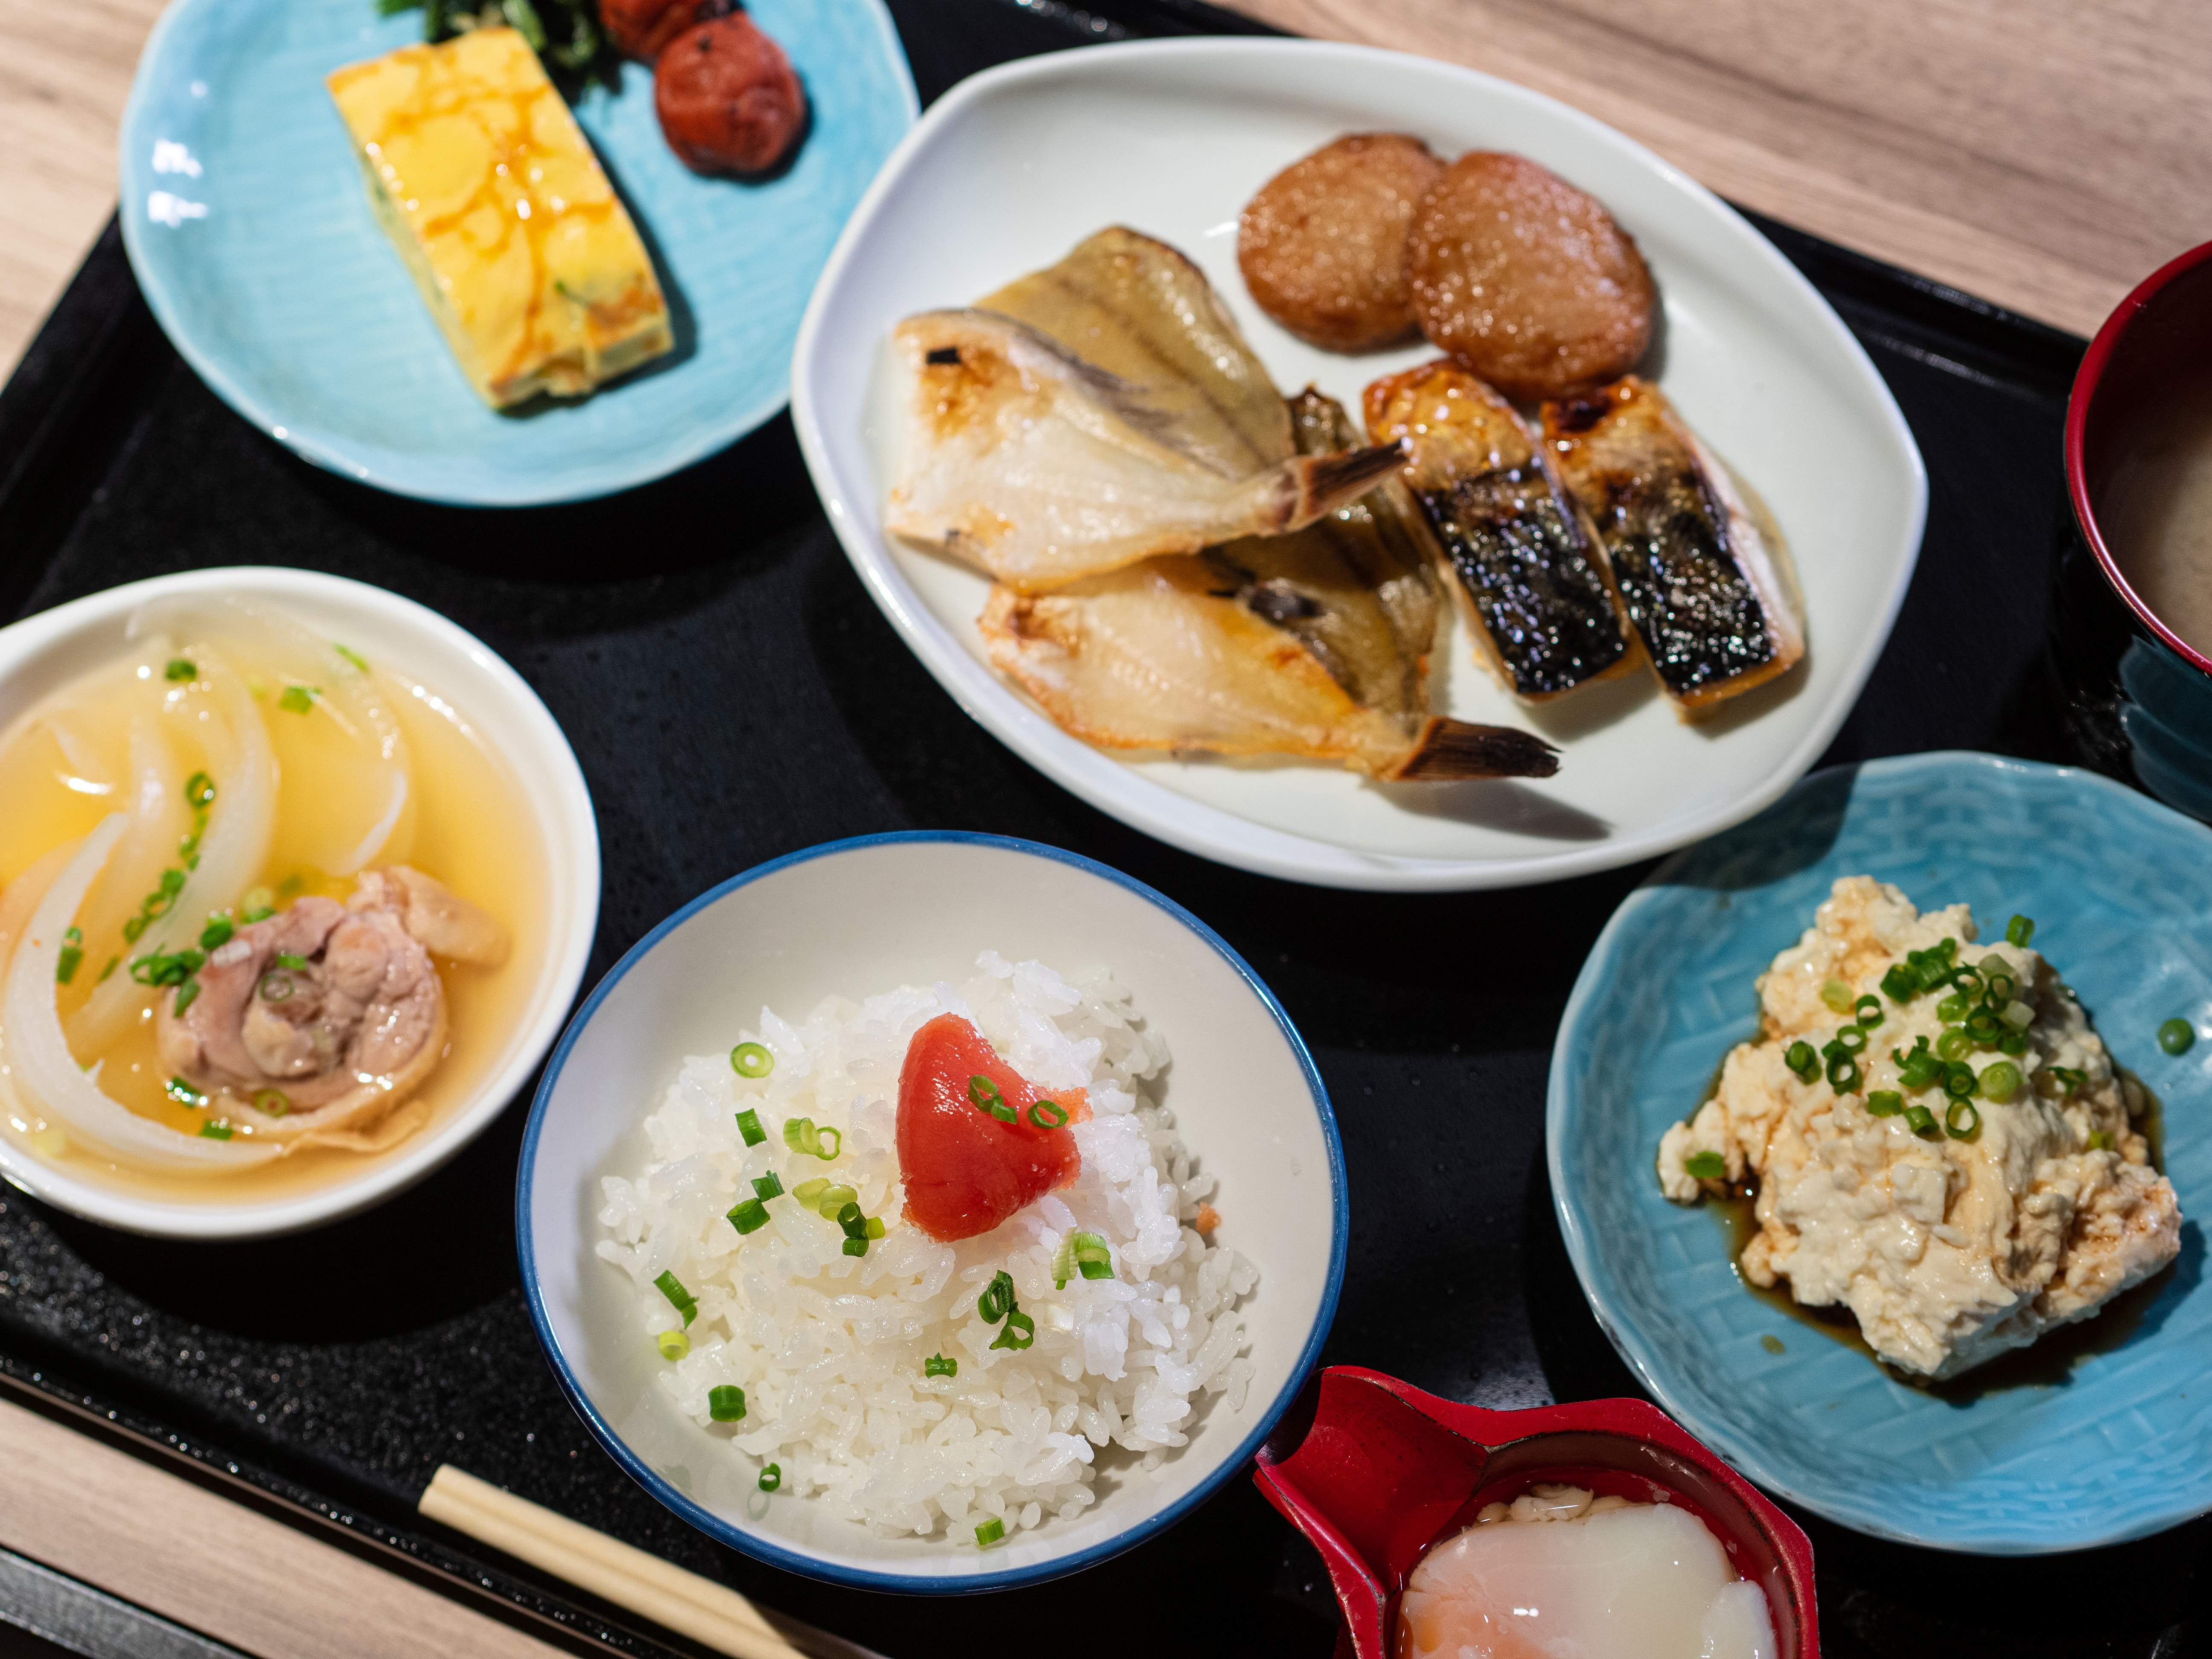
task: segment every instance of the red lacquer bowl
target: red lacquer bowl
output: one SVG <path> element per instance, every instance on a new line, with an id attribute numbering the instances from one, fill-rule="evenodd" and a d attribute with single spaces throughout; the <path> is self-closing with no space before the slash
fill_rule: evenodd
<path id="1" fill-rule="evenodd" d="M 1538 1481 L 1561 1481 L 1642 1502 L 1669 1502 L 1691 1510 L 1723 1543 L 1735 1571 L 1765 1591 L 1781 1659 L 1819 1659 L 1812 1547 L 1796 1523 L 1661 1411 L 1638 1400 L 1609 1400 L 1500 1413 L 1443 1401 L 1376 1371 L 1338 1366 L 1322 1373 L 1309 1421 L 1294 1411 L 1260 1454 L 1255 1478 L 1263 1492 L 1316 1547 L 1327 1565 L 1346 1625 L 1339 1645 L 1360 1659 L 1384 1659 L 1392 1650 L 1396 1600 L 1412 1568 L 1433 1545 L 1469 1524 L 1484 1504 L 1514 1498 Z"/>

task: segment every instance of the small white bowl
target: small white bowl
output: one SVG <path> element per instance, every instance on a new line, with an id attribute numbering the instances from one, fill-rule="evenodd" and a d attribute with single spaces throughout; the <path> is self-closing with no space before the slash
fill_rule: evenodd
<path id="1" fill-rule="evenodd" d="M 891 157 L 843 231 L 800 326 L 792 374 L 793 428 L 831 524 L 874 600 L 927 669 L 969 714 L 1047 776 L 1121 821 L 1182 849 L 1265 875 L 1348 889 L 1439 890 L 1526 885 L 1632 864 L 1713 834 L 1773 802 L 1828 747 L 1881 653 L 1913 571 L 1927 504 L 1925 472 L 1908 426 L 1866 353 L 1809 282 L 1732 209 L 1659 157 L 1590 117 L 1528 89 L 1448 64 L 1319 40 L 1196 38 L 1097 46 L 1010 62 L 969 78 L 934 103 Z M 1794 554 L 1809 615 L 1807 662 L 1697 724 L 1681 721 L 1647 672 L 1535 708 L 1518 703 L 1478 667 L 1464 629 L 1448 621 L 1431 659 L 1438 712 L 1535 730 L 1563 750 L 1558 776 L 1533 781 L 1376 786 L 1344 769 L 1095 749 L 1061 729 L 989 666 L 975 623 L 989 585 L 975 569 L 885 538 L 880 526 L 902 428 L 884 344 L 900 319 L 936 307 L 964 306 L 1116 222 L 1167 240 L 1195 261 L 1283 391 L 1312 383 L 1355 412 L 1370 380 L 1437 356 L 1425 343 L 1358 356 L 1322 351 L 1291 336 L 1256 307 L 1236 263 L 1238 212 L 1274 173 L 1341 133 L 1411 131 L 1446 154 L 1497 148 L 1528 155 L 1597 196 L 1636 239 L 1656 279 L 1665 313 L 1662 346 L 1645 366 L 1688 420 L 1771 507 Z"/>
<path id="2" fill-rule="evenodd" d="M 527 1304 L 558 1378 L 592 1431 L 630 1474 L 679 1516 L 721 1542 L 777 1566 L 853 1587 L 919 1593 L 969 1592 L 1035 1583 L 1098 1563 L 1175 1522 L 1243 1466 L 1303 1383 L 1332 1322 L 1343 1273 L 1349 1214 L 1341 1151 L 1328 1097 L 1303 1042 L 1268 989 L 1225 943 L 1188 912 L 1122 873 L 1064 851 L 1019 841 L 946 832 L 887 835 L 827 844 L 755 868 L 687 904 L 635 947 L 595 989 L 550 1060 L 526 1132 L 517 1198 L 518 1244 Z M 1260 1282 L 1244 1305 L 1255 1377 L 1239 1411 L 1212 1396 L 1185 1444 L 1150 1476 L 1129 1462 L 1097 1483 L 1101 1500 L 1073 1522 L 1053 1520 L 981 1553 L 937 1539 L 883 1539 L 805 1498 L 779 1497 L 753 1520 L 754 1470 L 680 1413 L 653 1379 L 660 1363 L 643 1334 L 628 1276 L 595 1255 L 602 1176 L 635 1172 L 645 1158 L 641 1124 L 688 1054 L 720 1052 L 763 1005 L 803 1013 L 828 994 L 862 997 L 902 984 L 968 978 L 984 949 L 1073 973 L 1108 968 L 1171 1051 L 1164 1096 L 1199 1166 L 1219 1177 L 1220 1238 L 1257 1264 Z"/>
<path id="3" fill-rule="evenodd" d="M 365 1165 L 362 1175 L 304 1194 L 253 1202 L 169 1201 L 131 1194 L 50 1164 L 0 1136 L 0 1178 L 47 1203 L 92 1220 L 148 1235 L 198 1239 L 240 1238 L 300 1231 L 357 1212 L 392 1196 L 440 1167 L 485 1128 L 520 1091 L 556 1036 L 579 988 L 596 928 L 600 890 L 599 848 L 592 803 L 575 756 L 552 716 L 525 681 L 483 643 L 435 612 L 379 587 L 328 574 L 283 568 L 235 567 L 198 570 L 131 583 L 75 600 L 0 629 L 0 730 L 40 698 L 125 650 L 131 615 L 148 602 L 190 594 L 263 599 L 330 632 L 372 659 L 418 678 L 450 701 L 504 763 L 543 839 L 548 881 L 545 948 L 538 962 L 509 964 L 535 976 L 522 1017 L 480 1087 L 422 1133 Z"/>

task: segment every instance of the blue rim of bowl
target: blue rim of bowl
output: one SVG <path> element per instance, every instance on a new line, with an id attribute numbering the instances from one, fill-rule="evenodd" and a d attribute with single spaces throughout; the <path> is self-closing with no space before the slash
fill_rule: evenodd
<path id="1" fill-rule="evenodd" d="M 1593 1249 L 1588 1231 L 1568 1194 L 1560 1148 L 1571 1036 L 1584 1018 L 1595 981 L 1592 967 L 1611 953 L 1630 921 L 1707 842 L 1741 831 L 1741 824 L 1678 852 L 1650 874 L 1618 907 L 1584 960 L 1559 1025 L 1550 1064 L 1545 1119 L 1547 1171 L 1563 1241 L 1590 1310 L 1612 1345 L 1643 1386 L 1670 1415 L 1755 1483 L 1833 1522 L 1870 1537 L 1950 1553 L 2000 1558 L 2064 1553 L 2126 1542 L 2191 1519 L 2197 1511 L 2167 1516 L 2152 1526 L 2060 1539 L 2024 1539 L 1964 1546 L 1937 1534 L 1897 1525 L 1875 1504 L 1839 1504 L 1805 1494 L 1772 1465 L 1758 1444 L 1677 1401 L 1641 1332 L 1617 1320 L 1594 1285 Z M 1970 750 L 1935 750 L 1824 768 L 1799 781 L 1770 811 L 1838 773 L 1904 775 L 1961 767 L 2010 772 L 2088 787 L 2130 811 L 2191 823 L 2186 816 L 2122 783 L 2089 770 Z"/>
<path id="2" fill-rule="evenodd" d="M 789 406 L 791 379 L 787 364 L 779 392 L 752 408 L 705 425 L 641 465 L 583 465 L 526 475 L 533 482 L 462 489 L 422 486 L 378 465 L 363 465 L 354 448 L 324 426 L 305 433 L 270 407 L 180 323 L 171 304 L 167 270 L 143 249 L 134 204 L 143 199 L 139 137 L 153 97 L 150 75 L 182 17 L 214 0 L 177 0 L 162 9 L 140 54 L 118 128 L 119 229 L 134 278 L 170 346 L 226 405 L 262 433 L 325 471 L 398 496 L 453 507 L 496 508 L 556 505 L 599 499 L 658 482 L 722 452 L 768 423 Z M 863 0 L 898 76 L 909 132 L 921 112 L 910 64 L 884 0 Z"/>
<path id="3" fill-rule="evenodd" d="M 1334 1318 L 1344 1275 L 1349 1233 L 1348 1190 L 1341 1144 L 1328 1093 L 1306 1044 L 1273 993 L 1237 951 L 1196 915 L 1155 890 L 1113 867 L 1067 850 L 1026 840 L 963 831 L 901 831 L 833 841 L 773 859 L 730 878 L 683 905 L 630 948 L 592 991 L 553 1048 L 531 1107 L 520 1154 L 516 1193 L 517 1245 L 522 1283 L 531 1321 L 564 1395 L 597 1440 L 634 1480 L 690 1524 L 730 1547 L 775 1567 L 845 1587 L 918 1595 L 962 1595 L 1032 1585 L 1088 1569 L 1141 1544 L 1193 1512 L 1249 1462 L 1310 1376 Z M 572 1050 L 604 1000 L 633 966 L 693 915 L 745 885 L 800 863 L 878 846 L 915 843 L 982 846 L 1048 860 L 1098 877 L 1137 895 L 1174 918 L 1225 960 L 1269 1012 L 1302 1069 L 1327 1146 L 1332 1198 L 1332 1245 L 1322 1303 L 1291 1376 L 1243 1443 L 1177 1501 L 1085 1551 L 1024 1567 L 971 1576 L 926 1577 L 841 1566 L 769 1542 L 730 1523 L 678 1491 L 630 1450 L 581 1389 L 551 1328 L 540 1291 L 530 1224 L 536 1151 L 552 1092 Z"/>

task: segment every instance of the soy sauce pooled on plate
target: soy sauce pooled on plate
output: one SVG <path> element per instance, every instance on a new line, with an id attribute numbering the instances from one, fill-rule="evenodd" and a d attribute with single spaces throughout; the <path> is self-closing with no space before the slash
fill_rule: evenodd
<path id="1" fill-rule="evenodd" d="M 1761 1589 L 1735 1575 L 1718 1540 L 1689 1511 L 1667 1504 L 1640 1504 L 1570 1486 L 1540 1484 L 1513 1500 L 1486 1504 L 1474 1525 L 1431 1550 L 1413 1569 L 1401 1601 L 1395 1649 L 1397 1659 L 1770 1659 L 1776 1649 L 1771 1620 Z"/>

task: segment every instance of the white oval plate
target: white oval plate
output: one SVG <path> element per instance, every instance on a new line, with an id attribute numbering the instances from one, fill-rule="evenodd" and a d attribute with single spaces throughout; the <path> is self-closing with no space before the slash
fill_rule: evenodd
<path id="1" fill-rule="evenodd" d="M 1881 652 L 1911 574 L 1925 516 L 1926 474 L 1906 425 L 1873 366 L 1829 306 L 1774 247 L 1711 193 L 1617 131 L 1541 94 L 1455 66 L 1371 49 L 1293 40 L 1192 40 L 1103 46 L 1021 61 L 971 77 L 933 106 L 889 161 L 846 228 L 807 309 L 793 362 L 793 415 L 802 448 L 837 533 L 873 597 L 927 667 L 971 716 L 1057 782 L 1133 827 L 1196 854 L 1271 876 L 1346 888 L 1435 890 L 1520 885 L 1615 866 L 1668 851 L 1741 821 L 1777 799 L 1826 748 Z M 1412 131 L 1444 155 L 1490 147 L 1526 154 L 1599 197 L 1637 240 L 1656 276 L 1666 311 L 1657 380 L 1698 431 L 1766 500 L 1791 547 L 1809 610 L 1808 663 L 1698 726 L 1680 722 L 1649 675 L 1591 689 L 1539 710 L 1517 704 L 1474 664 L 1465 635 L 1449 628 L 1433 659 L 1439 709 L 1468 720 L 1529 726 L 1564 749 L 1559 776 L 1543 782 L 1378 787 L 1339 769 L 1109 753 L 1066 735 L 988 667 L 975 625 L 988 584 L 969 568 L 883 539 L 879 517 L 896 435 L 884 401 L 884 343 L 898 319 L 927 307 L 964 305 L 1117 222 L 1163 239 L 1196 259 L 1285 392 L 1311 381 L 1354 410 L 1367 382 L 1436 355 L 1426 346 L 1353 356 L 1320 352 L 1274 325 L 1249 299 L 1235 263 L 1237 218 L 1253 191 L 1291 161 L 1346 131 Z"/>

